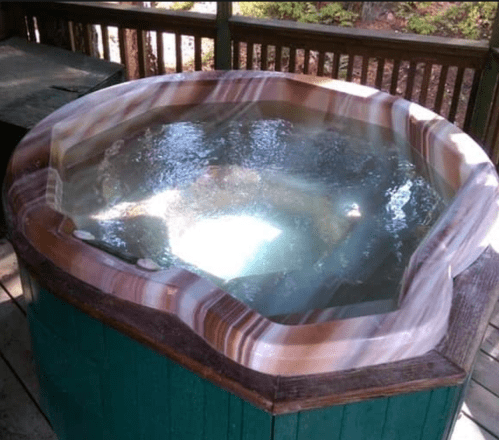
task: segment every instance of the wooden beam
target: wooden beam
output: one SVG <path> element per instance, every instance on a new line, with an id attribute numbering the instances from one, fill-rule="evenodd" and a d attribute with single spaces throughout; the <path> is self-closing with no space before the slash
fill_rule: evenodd
<path id="1" fill-rule="evenodd" d="M 217 4 L 216 32 L 215 49 L 215 70 L 231 70 L 231 36 L 229 28 L 229 20 L 232 15 L 232 2 L 219 2 Z"/>

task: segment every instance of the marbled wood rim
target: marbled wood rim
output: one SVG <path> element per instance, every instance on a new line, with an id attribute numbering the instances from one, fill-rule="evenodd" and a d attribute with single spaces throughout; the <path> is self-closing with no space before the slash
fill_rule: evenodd
<path id="1" fill-rule="evenodd" d="M 452 279 L 476 261 L 487 245 L 489 227 L 495 224 L 497 215 L 497 176 L 493 166 L 479 146 L 457 128 L 432 112 L 414 104 L 368 87 L 322 78 L 272 72 L 201 72 L 154 77 L 114 86 L 86 96 L 62 108 L 42 121 L 19 144 L 9 164 L 5 187 L 7 198 L 7 215 L 14 237 L 23 237 L 52 264 L 103 293 L 137 306 L 152 308 L 162 315 L 174 315 L 218 352 L 245 367 L 269 375 L 292 377 L 336 372 L 424 357 L 446 336 L 453 297 Z M 162 108 L 172 103 L 247 101 L 261 96 L 268 99 L 284 100 L 317 109 L 330 111 L 390 128 L 407 137 L 424 158 L 438 170 L 452 187 L 459 190 L 452 207 L 412 257 L 406 276 L 407 283 L 399 310 L 391 313 L 327 322 L 297 326 L 287 326 L 273 323 L 205 280 L 187 271 L 175 268 L 157 272 L 149 272 L 120 260 L 73 237 L 74 223 L 54 209 L 58 204 L 58 173 L 50 165 L 51 144 L 56 142 L 62 151 L 80 141 L 125 120 L 136 117 L 153 108 Z M 467 234 L 461 232 L 466 225 Z"/>

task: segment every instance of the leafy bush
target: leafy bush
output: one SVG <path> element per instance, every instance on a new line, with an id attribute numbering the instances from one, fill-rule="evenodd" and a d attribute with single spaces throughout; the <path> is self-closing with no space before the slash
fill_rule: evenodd
<path id="1" fill-rule="evenodd" d="M 180 10 L 187 11 L 191 9 L 194 5 L 195 2 L 173 2 L 170 7 L 171 10 Z"/>
<path id="2" fill-rule="evenodd" d="M 360 15 L 356 12 L 345 10 L 340 2 L 331 2 L 325 6 L 320 9 L 319 13 L 319 17 L 320 23 L 329 24 L 338 24 L 345 27 L 352 27 Z"/>
<path id="3" fill-rule="evenodd" d="M 240 11 L 242 15 L 251 17 L 260 18 L 271 18 L 267 17 L 266 6 L 270 3 L 266 2 L 239 2 Z"/>
<path id="4" fill-rule="evenodd" d="M 423 17 L 416 15 L 414 15 L 409 18 L 407 25 L 408 29 L 418 34 L 427 35 L 433 34 L 438 28 L 432 23 L 432 21 L 425 17 Z"/>
<path id="5" fill-rule="evenodd" d="M 319 7 L 320 2 L 239 2 L 242 15 L 250 16 L 258 18 L 265 18 L 289 20 L 306 23 L 313 23 L 334 24 L 342 26 L 353 26 L 354 21 L 358 18 L 359 14 L 345 9 L 341 2 L 328 2 L 324 6 Z"/>
<path id="6" fill-rule="evenodd" d="M 437 35 L 451 37 L 457 37 L 472 39 L 486 39 L 490 37 L 491 29 L 498 5 L 497 2 L 486 2 L 456 2 L 447 8 L 437 13 L 428 13 L 428 8 L 432 7 L 432 2 L 400 2 L 398 11 L 399 15 L 407 19 L 407 29 L 408 31 L 426 35 Z"/>
<path id="7" fill-rule="evenodd" d="M 495 15 L 498 7 L 497 2 L 465 2 L 463 5 L 463 12 L 461 17 L 459 17 L 458 26 L 464 37 L 472 39 L 489 38 Z"/>

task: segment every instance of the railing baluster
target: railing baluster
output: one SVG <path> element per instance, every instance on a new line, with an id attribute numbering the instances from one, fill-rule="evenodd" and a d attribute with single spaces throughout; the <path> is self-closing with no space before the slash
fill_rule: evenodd
<path id="1" fill-rule="evenodd" d="M 182 36 L 179 32 L 175 33 L 175 46 L 176 66 L 176 72 L 179 73 L 183 71 L 182 52 Z"/>
<path id="2" fill-rule="evenodd" d="M 195 68 L 194 66 L 195 71 L 201 71 L 202 69 L 202 52 L 201 37 L 199 36 L 195 36 L 194 39 L 194 60 Z"/>
<path id="3" fill-rule="evenodd" d="M 362 85 L 366 85 L 367 83 L 367 77 L 369 65 L 369 56 L 365 55 L 362 58 L 362 64 L 361 77 L 360 81 Z"/>
<path id="4" fill-rule="evenodd" d="M 304 56 L 304 60 L 303 73 L 308 75 L 309 71 L 310 51 L 309 49 L 305 49 Z"/>
<path id="5" fill-rule="evenodd" d="M 166 73 L 165 68 L 164 54 L 164 50 L 163 33 L 159 31 L 156 31 L 156 38 L 157 54 L 158 72 L 161 76 L 162 75 Z"/>
<path id="6" fill-rule="evenodd" d="M 405 95 L 405 99 L 410 100 L 412 99 L 412 95 L 417 65 L 415 61 L 413 60 L 414 61 L 410 61 L 409 70 L 406 87 Z"/>
<path id="7" fill-rule="evenodd" d="M 317 72 L 317 76 L 324 76 L 325 55 L 325 52 L 321 51 L 319 52 L 318 61 Z"/>
<path id="8" fill-rule="evenodd" d="M 108 27 L 105 25 L 101 25 L 101 31 L 103 46 L 103 52 L 104 58 L 105 60 L 110 61 L 110 53 L 109 40 L 109 36 Z"/>
<path id="9" fill-rule="evenodd" d="M 278 45 L 276 45 L 275 56 L 275 71 L 281 71 L 281 66 L 282 50 L 282 46 Z"/>
<path id="10" fill-rule="evenodd" d="M 118 37 L 120 48 L 120 56 L 121 64 L 126 67 L 125 68 L 126 71 L 127 79 L 130 79 L 130 73 L 128 70 L 128 45 L 126 37 L 126 29 L 119 26 L 118 31 Z"/>
<path id="11" fill-rule="evenodd" d="M 468 132 L 470 129 L 471 120 L 475 104 L 479 86 L 481 74 L 482 74 L 482 70 L 477 68 L 474 72 L 472 86 L 468 100 L 465 119 L 463 127 L 463 131 Z"/>
<path id="12" fill-rule="evenodd" d="M 456 115 L 459 102 L 460 94 L 463 80 L 464 72 L 464 67 L 457 68 L 458 69 L 454 87 L 452 99 L 448 119 L 450 122 L 454 122 Z"/>
<path id="13" fill-rule="evenodd" d="M 127 66 L 127 52 L 128 54 L 127 48 L 126 35 L 126 31 L 123 27 L 119 27 L 118 32 L 119 45 L 120 53 L 120 60 L 122 65 Z"/>
<path id="14" fill-rule="evenodd" d="M 267 62 L 268 49 L 268 45 L 266 44 L 262 44 L 261 47 L 261 60 L 260 67 L 262 71 L 264 71 L 268 70 L 268 64 L 267 66 L 268 60 Z"/>
<path id="15" fill-rule="evenodd" d="M 333 55 L 333 59 L 331 77 L 334 79 L 338 79 L 339 69 L 340 64 L 340 60 L 341 54 L 335 52 Z"/>
<path id="16" fill-rule="evenodd" d="M 382 84 L 384 72 L 385 59 L 383 58 L 378 58 L 377 61 L 377 70 L 375 82 L 375 87 L 380 90 L 382 89 Z"/>
<path id="17" fill-rule="evenodd" d="M 73 21 L 68 21 L 68 28 L 71 51 L 74 52 L 76 51 L 76 45 L 74 31 L 74 25 Z"/>
<path id="18" fill-rule="evenodd" d="M 419 98 L 419 104 L 423 105 L 423 107 L 426 103 L 428 90 L 433 64 L 430 62 L 426 62 L 424 71 L 423 76 Z"/>
<path id="19" fill-rule="evenodd" d="M 146 58 L 145 35 L 145 31 L 139 29 L 136 31 L 137 35 L 138 56 L 139 78 L 146 78 L 146 69 L 147 63 Z"/>
<path id="20" fill-rule="evenodd" d="M 400 59 L 395 59 L 393 63 L 392 74 L 390 89 L 390 94 L 395 95 L 397 91 L 398 82 L 399 72 L 401 61 Z"/>
<path id="21" fill-rule="evenodd" d="M 92 44 L 92 36 L 91 25 L 89 24 L 84 23 L 83 25 L 84 35 L 84 50 L 86 55 L 91 56 L 93 55 Z"/>
<path id="22" fill-rule="evenodd" d="M 246 45 L 247 52 L 246 55 L 246 70 L 253 70 L 253 43 L 248 42 Z"/>
<path id="23" fill-rule="evenodd" d="M 441 69 L 438 88 L 436 97 L 434 110 L 436 113 L 440 113 L 445 89 L 445 85 L 447 77 L 448 70 L 448 66 L 447 65 L 443 65 Z"/>
<path id="24" fill-rule="evenodd" d="M 239 41 L 235 40 L 233 42 L 233 69 L 236 70 L 240 69 L 240 46 Z"/>
<path id="25" fill-rule="evenodd" d="M 348 55 L 349 59 L 347 69 L 346 81 L 350 82 L 352 81 L 353 73 L 353 69 L 355 56 L 354 54 L 350 54 Z"/>
<path id="26" fill-rule="evenodd" d="M 31 42 L 36 42 L 36 37 L 34 19 L 32 15 L 27 15 L 26 17 L 26 21 L 28 33 L 28 40 Z"/>
<path id="27" fill-rule="evenodd" d="M 292 46 L 290 48 L 290 54 L 288 70 L 290 73 L 294 73 L 296 68 L 296 48 Z"/>

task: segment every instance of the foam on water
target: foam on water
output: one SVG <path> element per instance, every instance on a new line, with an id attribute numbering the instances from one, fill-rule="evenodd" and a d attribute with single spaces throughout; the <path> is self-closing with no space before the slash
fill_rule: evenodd
<path id="1" fill-rule="evenodd" d="M 410 256 L 447 204 L 425 179 L 426 167 L 416 167 L 417 154 L 405 145 L 398 145 L 390 133 L 340 118 L 328 119 L 325 115 L 297 113 L 291 108 L 268 111 L 254 105 L 247 108 L 200 106 L 175 121 L 155 124 L 111 142 L 102 140 L 100 154 L 86 155 L 92 159 L 72 168 L 68 165 L 63 178 L 63 209 L 75 220 L 77 227 L 95 236 L 95 244 L 127 259 L 146 259 L 162 267 L 180 266 L 210 279 L 226 291 L 266 316 L 285 323 L 288 315 L 365 301 L 387 301 L 395 307 L 403 271 Z M 374 132 L 375 139 L 371 140 L 364 135 Z"/>

